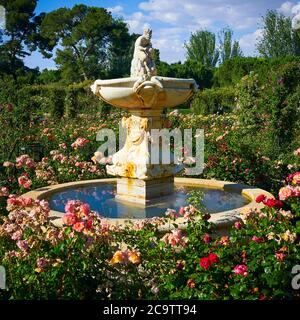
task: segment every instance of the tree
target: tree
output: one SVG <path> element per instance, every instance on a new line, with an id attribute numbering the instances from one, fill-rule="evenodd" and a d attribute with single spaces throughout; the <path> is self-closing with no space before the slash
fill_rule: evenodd
<path id="1" fill-rule="evenodd" d="M 112 38 L 112 42 L 108 50 L 107 61 L 108 59 L 108 73 L 110 78 L 116 78 L 130 75 L 131 60 L 132 60 L 135 42 L 139 35 L 134 33 L 134 34 L 129 35 L 127 28 L 121 28 L 117 34 L 117 36 Z"/>
<path id="2" fill-rule="evenodd" d="M 233 31 L 229 28 L 225 28 L 219 32 L 219 40 L 220 46 L 219 44 L 220 57 L 221 63 L 222 63 L 229 59 L 236 57 L 242 56 L 242 51 L 239 45 L 239 42 L 235 40 L 234 42 L 233 39 Z"/>
<path id="3" fill-rule="evenodd" d="M 292 21 L 290 17 L 286 17 L 276 11 L 270 10 L 263 19 L 263 31 L 261 40 L 257 44 L 257 48 L 260 54 L 265 57 L 276 57 L 292 55 L 299 55 L 299 46 L 300 48 L 298 30 L 293 31 L 292 26 Z"/>
<path id="4" fill-rule="evenodd" d="M 190 39 L 188 43 L 185 43 L 185 47 L 187 51 L 187 60 L 193 60 L 202 63 L 206 67 L 215 67 L 218 61 L 219 57 L 219 51 L 216 45 L 216 38 L 215 34 L 209 31 L 205 30 L 199 30 L 192 34 Z"/>
<path id="5" fill-rule="evenodd" d="M 48 40 L 48 45 L 44 47 L 40 47 L 41 52 L 48 57 L 52 55 L 52 51 L 56 45 L 59 45 L 56 54 L 55 62 L 59 65 L 62 73 L 62 77 L 71 81 L 79 81 L 98 76 L 104 76 L 109 68 L 109 64 L 108 57 L 109 49 L 115 46 L 122 46 L 122 39 L 128 36 L 128 30 L 126 24 L 120 20 L 115 20 L 104 8 L 90 7 L 83 5 L 75 5 L 72 9 L 61 8 L 45 15 L 41 25 L 41 33 L 42 37 Z"/>
<path id="6" fill-rule="evenodd" d="M 6 9 L 6 28 L 0 33 L 0 70 L 7 74 L 11 74 L 16 81 L 18 69 L 24 71 L 24 64 L 22 59 L 27 56 L 35 49 L 37 38 L 35 37 L 40 20 L 40 19 L 43 14 L 36 16 L 34 12 L 37 4 L 37 0 L 0 0 L 0 4 Z"/>

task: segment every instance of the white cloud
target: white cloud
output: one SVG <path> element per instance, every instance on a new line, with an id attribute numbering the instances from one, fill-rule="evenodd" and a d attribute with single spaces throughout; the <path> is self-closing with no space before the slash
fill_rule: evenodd
<path id="1" fill-rule="evenodd" d="M 260 18 L 270 6 L 266 0 L 239 1 L 237 0 L 214 0 L 210 1 L 200 0 L 150 0 L 139 3 L 139 7 L 140 9 L 147 12 L 147 15 L 154 19 L 172 24 L 180 23 L 182 25 L 187 23 L 196 25 L 194 27 L 199 27 L 198 21 L 203 21 L 207 22 L 199 25 L 210 26 L 212 21 L 219 24 L 228 25 L 238 30 L 242 30 L 255 27 Z M 280 5 L 281 1 L 279 0 L 274 0 L 273 2 L 275 7 Z"/>
<path id="2" fill-rule="evenodd" d="M 300 27 L 300 2 L 297 3 L 297 4 L 287 1 L 282 4 L 278 10 L 281 13 L 292 18 L 292 25 L 293 29 L 299 29 Z"/>
<path id="3" fill-rule="evenodd" d="M 292 11 L 292 9 L 294 5 L 292 2 L 287 1 L 287 2 L 282 3 L 278 10 L 281 13 L 287 16 L 291 15 Z"/>
<path id="4" fill-rule="evenodd" d="M 296 30 L 300 29 L 300 10 L 299 13 L 294 16 L 292 20 L 292 27 L 295 31 Z"/>
<path id="5" fill-rule="evenodd" d="M 107 10 L 113 14 L 118 14 L 123 12 L 123 7 L 119 5 L 118 5 L 114 7 L 108 7 Z"/>
<path id="6" fill-rule="evenodd" d="M 153 30 L 153 45 L 160 50 L 161 59 L 168 62 L 174 62 L 185 59 L 185 54 L 184 43 L 189 40 L 191 33 L 201 29 L 208 29 L 214 32 L 218 31 L 224 27 L 228 26 L 234 30 L 234 38 L 240 37 L 240 43 L 245 55 L 252 55 L 256 54 L 255 45 L 257 39 L 261 34 L 261 29 L 256 30 L 261 21 L 261 17 L 265 15 L 268 9 L 276 9 L 286 15 L 295 15 L 294 11 L 300 6 L 300 2 L 277 0 L 254 0 L 250 1 L 244 0 L 213 0 L 209 1 L 203 0 L 144 0 L 138 4 L 136 11 L 129 15 L 124 15 L 125 21 L 128 23 L 130 32 L 141 33 L 144 27 L 150 24 Z"/>
<path id="7" fill-rule="evenodd" d="M 144 27 L 148 27 L 149 25 L 149 18 L 146 16 L 141 12 L 135 12 L 125 20 L 129 27 L 129 31 L 132 33 L 142 33 Z"/>
<path id="8" fill-rule="evenodd" d="M 297 4 L 293 6 L 291 11 L 293 15 L 294 14 L 299 14 L 300 12 L 300 2 L 297 3 Z"/>
<path id="9" fill-rule="evenodd" d="M 278 10 L 278 12 L 279 12 L 287 16 L 292 16 L 296 15 L 300 13 L 300 2 L 296 3 L 293 3 L 289 1 L 282 3 Z"/>
<path id="10" fill-rule="evenodd" d="M 263 31 L 262 29 L 258 29 L 252 33 L 250 33 L 246 34 L 239 39 L 239 43 L 242 50 L 245 56 L 252 56 L 257 53 L 255 47 L 255 45 L 257 42 L 262 36 Z"/>

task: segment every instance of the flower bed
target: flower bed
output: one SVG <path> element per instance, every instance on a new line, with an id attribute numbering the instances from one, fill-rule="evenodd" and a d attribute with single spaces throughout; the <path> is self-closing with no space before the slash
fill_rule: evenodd
<path id="1" fill-rule="evenodd" d="M 298 191 L 300 187 L 297 174 L 288 177 L 286 188 L 292 188 L 296 191 L 283 199 L 279 200 L 258 197 L 257 201 L 265 203 L 265 207 L 261 210 L 248 208 L 242 213 L 243 221 L 237 222 L 227 236 L 220 237 L 214 234 L 214 225 L 206 221 L 209 217 L 191 205 L 163 218 L 154 218 L 116 227 L 90 211 L 89 206 L 75 200 L 68 203 L 62 229 L 52 225 L 48 218 L 49 212 L 48 202 L 15 196 L 8 197 L 8 214 L 0 228 L 0 257 L 7 274 L 7 290 L 0 291 L 3 298 L 24 299 L 84 299 L 232 299 L 299 299 L 299 292 L 292 287 L 292 268 L 299 263 L 299 233 L 300 204 Z M 178 230 L 175 221 L 178 215 L 184 216 L 187 224 L 186 231 Z M 163 236 L 159 231 L 159 226 L 166 223 L 174 224 L 174 229 Z"/>

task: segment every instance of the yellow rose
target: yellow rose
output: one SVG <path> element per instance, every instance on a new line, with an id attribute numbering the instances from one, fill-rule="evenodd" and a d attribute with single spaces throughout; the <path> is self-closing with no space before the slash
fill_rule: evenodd
<path id="1" fill-rule="evenodd" d="M 140 257 L 140 253 L 136 251 L 129 251 L 128 254 L 128 259 L 131 263 L 135 264 L 139 264 L 141 261 Z"/>
<path id="2" fill-rule="evenodd" d="M 115 252 L 111 260 L 110 261 L 111 264 L 115 264 L 123 262 L 124 256 L 122 251 L 119 250 Z"/>

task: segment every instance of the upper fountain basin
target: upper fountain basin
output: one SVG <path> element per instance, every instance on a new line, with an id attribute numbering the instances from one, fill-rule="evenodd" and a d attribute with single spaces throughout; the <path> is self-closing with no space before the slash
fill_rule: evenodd
<path id="1" fill-rule="evenodd" d="M 116 107 L 128 109 L 160 109 L 174 107 L 183 103 L 188 99 L 196 92 L 198 87 L 194 79 L 185 79 L 154 76 L 149 80 L 144 81 L 140 78 L 123 78 L 107 80 L 96 80 L 91 87 L 92 91 L 104 101 Z"/>

